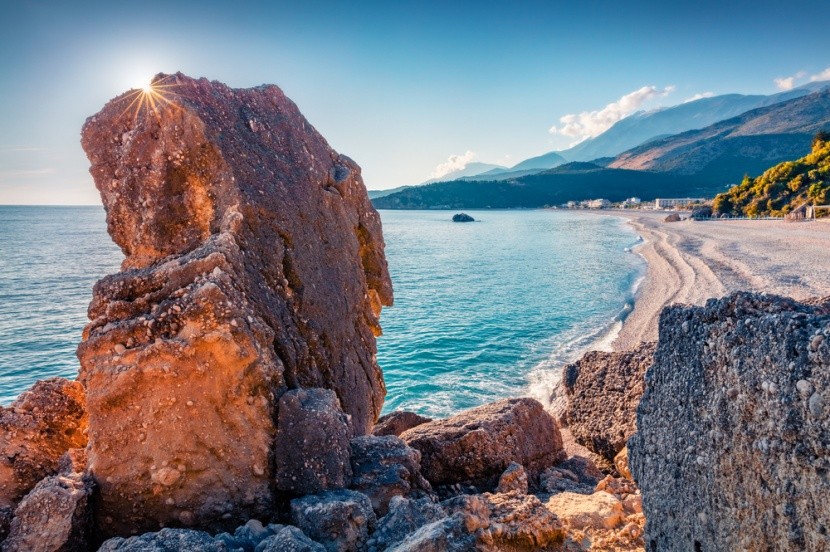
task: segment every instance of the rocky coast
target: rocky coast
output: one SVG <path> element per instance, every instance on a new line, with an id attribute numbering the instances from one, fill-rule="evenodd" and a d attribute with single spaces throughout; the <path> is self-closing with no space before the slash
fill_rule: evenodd
<path id="1" fill-rule="evenodd" d="M 97 282 L 78 355 L 82 367 L 77 381 L 56 379 L 39 382 L 0 414 L 0 551 L 380 551 L 823 550 L 830 521 L 825 499 L 830 448 L 830 302 L 741 293 L 698 306 L 666 307 L 648 341 L 616 352 L 593 352 L 566 368 L 561 398 L 551 410 L 531 398 L 508 398 L 438 420 L 400 411 L 379 418 L 386 392 L 375 356 L 382 309 L 393 301 L 379 217 L 369 202 L 357 164 L 333 150 L 275 85 L 242 90 L 177 74 L 156 76 L 152 91 L 132 91 L 113 100 L 85 123 L 81 140 L 106 211 L 109 233 L 126 255 L 121 271 Z"/>

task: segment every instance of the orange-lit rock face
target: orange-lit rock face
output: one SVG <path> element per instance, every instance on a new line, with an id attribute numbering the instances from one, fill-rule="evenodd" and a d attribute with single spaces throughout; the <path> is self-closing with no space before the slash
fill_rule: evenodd
<path id="1" fill-rule="evenodd" d="M 375 356 L 381 306 L 392 302 L 379 218 L 369 202 L 357 165 L 333 151 L 276 86 L 237 90 L 216 83 L 175 75 L 156 79 L 160 99 L 136 111 L 129 94 L 114 100 L 84 125 L 82 143 L 92 163 L 91 171 L 106 207 L 109 232 L 126 256 L 121 272 L 98 282 L 89 311 L 91 322 L 78 349 L 82 380 L 87 387 L 90 417 L 89 463 L 100 489 L 97 522 L 105 534 L 121 534 L 168 525 L 191 525 L 208 528 L 233 527 L 251 518 L 270 515 L 277 400 L 287 388 L 320 387 L 334 390 L 356 434 L 366 433 L 380 413 L 385 390 Z"/>
<path id="2" fill-rule="evenodd" d="M 60 458 L 70 448 L 86 447 L 87 441 L 87 420 L 83 387 L 79 383 L 57 378 L 38 382 L 7 408 L 0 407 L 0 508 L 12 507 L 43 478 L 57 472 Z"/>

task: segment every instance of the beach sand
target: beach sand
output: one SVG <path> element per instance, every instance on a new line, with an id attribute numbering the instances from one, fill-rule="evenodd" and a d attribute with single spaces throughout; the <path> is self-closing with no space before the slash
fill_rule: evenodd
<path id="1" fill-rule="evenodd" d="M 770 293 L 802 299 L 830 294 L 830 221 L 801 222 L 729 220 L 662 222 L 667 213 L 639 211 L 615 211 L 606 213 L 626 217 L 645 241 L 633 251 L 644 257 L 648 264 L 646 276 L 638 291 L 634 307 L 613 344 L 614 350 L 628 350 L 643 341 L 656 340 L 659 314 L 663 307 L 675 303 L 703 305 L 707 299 L 742 290 Z"/>

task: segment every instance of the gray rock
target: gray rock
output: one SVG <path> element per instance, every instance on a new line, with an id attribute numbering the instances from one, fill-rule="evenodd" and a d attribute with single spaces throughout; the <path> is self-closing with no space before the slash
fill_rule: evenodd
<path id="1" fill-rule="evenodd" d="M 625 352 L 588 352 L 579 361 L 565 367 L 563 381 L 568 402 L 564 417 L 572 434 L 577 442 L 611 462 L 636 430 L 636 410 L 643 392 L 645 371 L 652 364 L 655 347 L 655 343 L 644 343 L 634 350 Z"/>
<path id="2" fill-rule="evenodd" d="M 388 436 L 363 436 L 352 439 L 350 443 L 351 451 L 351 462 L 353 474 L 351 488 L 368 496 L 376 513 L 381 517 L 386 514 L 389 502 L 394 496 L 406 496 L 414 489 L 430 490 L 430 485 L 420 474 L 421 452 L 407 446 L 400 438 L 388 434 Z"/>
<path id="3" fill-rule="evenodd" d="M 56 475 L 45 478 L 22 500 L 15 510 L 14 517 L 10 525 L 8 536 L 2 544 L 2 552 L 51 552 L 81 550 L 86 550 L 91 520 L 91 510 L 89 502 L 93 489 L 92 479 L 76 473 L 68 475 Z"/>
<path id="4" fill-rule="evenodd" d="M 260 543 L 255 550 L 255 552 L 325 552 L 326 548 L 320 544 L 308 538 L 300 529 L 290 526 L 285 526 L 274 535 L 267 538 Z"/>
<path id="5" fill-rule="evenodd" d="M 717 300 L 711 300 L 703 307 L 672 306 L 664 310 L 660 318 L 659 342 L 654 361 L 646 376 L 646 388 L 638 410 L 638 431 L 629 441 L 629 465 L 642 493 L 647 550 L 826 550 L 830 527 L 830 510 L 827 506 L 827 474 L 830 469 L 830 425 L 825 411 L 818 412 L 813 396 L 830 399 L 830 347 L 827 340 L 817 343 L 815 337 L 830 328 L 830 303 L 826 300 L 801 303 L 780 297 L 757 294 L 739 293 Z"/>
<path id="6" fill-rule="evenodd" d="M 476 549 L 476 539 L 474 535 L 468 532 L 460 515 L 454 515 L 423 526 L 404 540 L 388 550 L 392 552 L 468 552 Z"/>
<path id="7" fill-rule="evenodd" d="M 233 535 L 226 533 L 222 533 L 216 536 L 215 541 L 224 543 L 228 550 L 234 552 L 240 551 L 249 552 L 254 552 L 259 544 L 264 540 L 276 534 L 284 528 L 282 525 L 272 524 L 265 526 L 258 520 L 249 520 L 246 524 L 239 527 L 235 530 Z"/>
<path id="8" fill-rule="evenodd" d="M 312 539 L 323 545 L 328 552 L 345 552 L 364 548 L 368 539 L 369 533 L 375 529 L 377 521 L 369 498 L 361 493 L 348 490 L 335 490 L 292 500 L 290 504 L 291 522 Z"/>
<path id="9" fill-rule="evenodd" d="M 275 441 L 276 456 L 275 461 L 276 483 L 279 490 L 302 494 L 317 493 L 321 491 L 346 487 L 351 481 L 351 473 L 349 441 L 351 436 L 348 417 L 341 409 L 337 396 L 331 390 L 314 388 L 287 391 L 279 400 L 278 429 Z"/>
<path id="10" fill-rule="evenodd" d="M 370 552 L 381 552 L 405 540 L 422 527 L 446 517 L 446 512 L 439 504 L 435 503 L 429 498 L 413 500 L 397 496 L 391 499 L 388 512 L 378 523 L 378 527 L 367 543 L 367 547 Z"/>
<path id="11" fill-rule="evenodd" d="M 215 541 L 207 532 L 185 529 L 177 529 L 165 528 L 158 532 L 148 533 L 129 538 L 115 537 L 104 542 L 97 552 L 182 552 L 186 551 L 213 552 L 230 552 L 222 541 Z"/>
<path id="12" fill-rule="evenodd" d="M 398 436 L 405 431 L 422 424 L 433 420 L 430 418 L 424 417 L 412 412 L 406 411 L 395 411 L 379 418 L 372 431 L 373 435 L 380 436 L 391 435 Z"/>
<path id="13" fill-rule="evenodd" d="M 0 510 L 0 544 L 5 540 L 8 534 L 13 517 L 13 510 L 8 507 L 2 507 Z"/>
<path id="14" fill-rule="evenodd" d="M 409 445 L 422 453 L 421 467 L 424 477 L 434 485 L 445 485 L 464 482 L 474 482 L 494 488 L 502 472 L 513 462 L 521 464 L 532 478 L 548 467 L 563 459 L 565 455 L 560 432 L 555 422 L 538 401 L 527 397 L 503 400 L 466 411 L 453 417 L 422 424 L 403 433 L 400 437 Z"/>

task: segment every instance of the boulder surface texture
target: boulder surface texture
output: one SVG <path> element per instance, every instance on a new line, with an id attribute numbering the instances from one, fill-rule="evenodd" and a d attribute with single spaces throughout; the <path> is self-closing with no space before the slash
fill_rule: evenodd
<path id="1" fill-rule="evenodd" d="M 802 303 L 774 296 L 738 293 L 722 299 L 709 301 L 704 307 L 673 306 L 664 310 L 660 318 L 659 342 L 653 365 L 646 374 L 646 389 L 638 409 L 638 433 L 628 441 L 629 465 L 642 493 L 646 524 L 646 550 L 827 550 L 830 515 L 827 498 L 830 457 L 830 299 Z"/>
<path id="2" fill-rule="evenodd" d="M 422 424 L 404 432 L 400 437 L 411 447 L 421 451 L 421 470 L 424 477 L 435 486 L 465 482 L 495 486 L 500 476 L 513 461 L 522 465 L 531 477 L 536 477 L 544 470 L 565 457 L 561 435 L 555 422 L 538 401 L 530 398 L 515 398 L 502 400 L 465 411 L 455 416 Z"/>
<path id="3" fill-rule="evenodd" d="M 60 459 L 68 449 L 87 446 L 87 417 L 85 408 L 86 404 L 83 385 L 60 378 L 54 378 L 37 382 L 31 389 L 22 394 L 7 408 L 0 407 L 0 508 L 13 508 L 44 477 L 57 473 Z"/>
<path id="4" fill-rule="evenodd" d="M 79 347 L 80 377 L 88 392 L 90 469 L 100 490 L 95 503 L 100 530 L 104 535 L 123 535 L 177 525 L 215 530 L 231 528 L 250 518 L 266 518 L 272 508 L 273 459 L 283 453 L 274 447 L 279 397 L 290 388 L 332 389 L 350 420 L 352 434 L 367 434 L 380 413 L 386 389 L 375 356 L 381 307 L 392 303 L 392 290 L 385 260 L 380 218 L 370 203 L 356 163 L 334 151 L 276 85 L 234 90 L 222 84 L 177 74 L 155 76 L 151 91 L 131 91 L 115 99 L 85 123 L 81 139 L 107 214 L 108 231 L 125 255 L 121 272 L 97 282 L 89 309 L 90 322 Z"/>
<path id="5" fill-rule="evenodd" d="M 653 361 L 655 343 L 644 343 L 632 351 L 620 352 L 589 352 L 578 361 L 565 368 L 563 381 L 568 402 L 565 418 L 576 441 L 610 461 L 624 448 L 627 440 L 636 430 L 636 410 L 644 389 L 644 374 Z"/>

